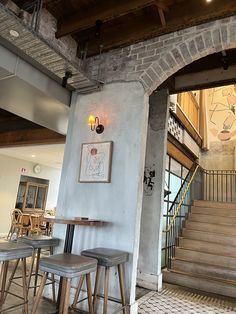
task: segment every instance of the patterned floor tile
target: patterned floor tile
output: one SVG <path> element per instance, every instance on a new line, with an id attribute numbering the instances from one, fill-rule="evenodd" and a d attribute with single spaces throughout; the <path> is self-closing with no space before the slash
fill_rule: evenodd
<path id="1" fill-rule="evenodd" d="M 207 296 L 205 296 L 195 293 L 179 289 L 169 287 L 165 287 L 161 292 L 155 292 L 151 291 L 142 297 L 138 300 L 139 304 L 139 314 L 144 314 L 155 313 L 162 314 L 172 314 L 176 313 L 181 314 L 230 314 L 236 313 L 236 301 L 235 299 L 235 303 L 225 300 Z"/>

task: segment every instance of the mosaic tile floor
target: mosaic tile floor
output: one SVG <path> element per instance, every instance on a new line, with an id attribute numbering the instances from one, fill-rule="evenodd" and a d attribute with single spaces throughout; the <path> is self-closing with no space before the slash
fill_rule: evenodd
<path id="1" fill-rule="evenodd" d="M 138 300 L 139 304 L 139 314 L 144 314 L 148 313 L 152 314 L 156 313 L 161 314 L 172 314 L 176 313 L 183 314 L 217 314 L 236 313 L 236 299 L 235 303 L 230 301 L 209 296 L 206 296 L 191 292 L 180 289 L 168 287 L 164 287 L 161 292 L 155 292 L 153 291 L 149 292 Z"/>

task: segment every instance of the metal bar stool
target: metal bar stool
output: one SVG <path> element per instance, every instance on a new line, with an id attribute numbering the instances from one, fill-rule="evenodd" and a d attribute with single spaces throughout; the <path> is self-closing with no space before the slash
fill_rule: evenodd
<path id="1" fill-rule="evenodd" d="M 20 306 L 23 306 L 23 313 L 28 314 L 28 292 L 26 278 L 26 258 L 32 255 L 33 248 L 31 246 L 23 244 L 8 242 L 2 242 L 0 245 L 0 285 L 1 289 L 0 298 L 0 314 L 13 309 Z M 5 289 L 9 262 L 13 260 L 17 260 L 19 262 L 21 259 L 22 267 L 22 276 L 23 296 L 19 296 L 19 295 L 9 291 Z M 4 304 L 8 294 L 12 295 L 23 300 L 23 302 L 15 305 L 10 306 L 7 308 L 3 309 Z"/>
<path id="2" fill-rule="evenodd" d="M 62 290 L 59 308 L 59 313 L 67 314 L 68 312 L 69 301 L 71 282 L 72 278 L 82 276 L 86 276 L 87 290 L 88 298 L 89 314 L 93 314 L 92 294 L 90 277 L 90 273 L 95 271 L 97 264 L 97 260 L 69 253 L 60 254 L 52 255 L 48 257 L 41 258 L 39 264 L 40 270 L 44 271 L 43 278 L 39 289 L 37 293 L 36 297 L 32 311 L 32 314 L 36 313 L 43 290 L 49 273 L 51 273 L 62 277 L 63 279 Z"/>
<path id="3" fill-rule="evenodd" d="M 82 251 L 81 255 L 92 258 L 96 259 L 98 263 L 96 274 L 95 284 L 93 298 L 93 302 L 94 312 L 96 309 L 97 293 L 100 273 L 101 267 L 105 267 L 104 288 L 104 295 L 103 314 L 107 314 L 108 297 L 109 279 L 109 272 L 111 267 L 116 266 L 118 267 L 119 280 L 121 297 L 121 301 L 123 308 L 123 313 L 126 314 L 126 308 L 125 291 L 124 276 L 123 265 L 128 259 L 128 253 L 123 251 L 113 249 L 103 248 L 97 248 L 93 249 L 87 250 Z M 72 307 L 75 308 L 78 300 L 78 296 L 82 286 L 84 279 L 82 275 L 77 289 Z"/>
<path id="4" fill-rule="evenodd" d="M 54 247 L 59 245 L 59 239 L 43 235 L 32 235 L 28 236 L 20 237 L 18 239 L 18 243 L 23 243 L 32 246 L 33 248 L 30 267 L 28 275 L 28 284 L 27 282 L 28 289 L 33 288 L 34 290 L 34 295 L 36 295 L 37 285 L 39 273 L 39 262 L 41 253 L 41 249 L 48 248 L 50 249 L 50 254 L 53 254 L 53 249 Z M 19 262 L 17 260 L 15 266 L 9 281 L 9 283 L 7 289 L 8 290 L 12 282 L 16 279 L 21 278 L 19 277 L 15 277 L 15 273 Z M 53 300 L 55 303 L 55 282 L 53 274 L 51 280 L 53 295 Z M 34 276 L 34 283 L 31 287 L 30 285 L 32 276 Z M 34 263 L 35 265 L 35 270 L 34 267 Z M 36 259 L 36 264 L 35 262 Z"/>

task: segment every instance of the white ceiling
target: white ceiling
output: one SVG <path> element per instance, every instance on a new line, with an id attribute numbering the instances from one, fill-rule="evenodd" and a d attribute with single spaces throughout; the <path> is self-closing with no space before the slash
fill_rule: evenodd
<path id="1" fill-rule="evenodd" d="M 0 154 L 5 155 L 12 157 L 29 161 L 43 165 L 59 169 L 61 170 L 64 153 L 64 149 L 65 145 L 63 144 L 52 144 L 54 145 L 50 145 L 28 146 L 22 147 L 4 148 L 0 148 Z M 33 158 L 32 155 L 36 155 Z"/>

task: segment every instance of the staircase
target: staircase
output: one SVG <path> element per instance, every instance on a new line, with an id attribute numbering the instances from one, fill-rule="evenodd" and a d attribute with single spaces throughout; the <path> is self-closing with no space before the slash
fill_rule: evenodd
<path id="1" fill-rule="evenodd" d="M 163 280 L 166 282 L 183 286 L 217 294 L 236 298 L 236 203 L 229 203 L 205 201 L 193 201 L 190 213 L 184 223 L 179 241 L 179 245 L 176 247 L 175 256 L 172 260 L 170 269 L 163 271 Z"/>

